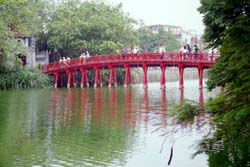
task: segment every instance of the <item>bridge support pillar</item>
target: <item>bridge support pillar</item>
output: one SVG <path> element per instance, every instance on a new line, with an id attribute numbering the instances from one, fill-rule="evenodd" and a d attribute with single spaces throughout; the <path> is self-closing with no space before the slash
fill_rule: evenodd
<path id="1" fill-rule="evenodd" d="M 72 74 L 71 71 L 68 71 L 66 72 L 68 76 L 67 84 L 67 88 L 70 88 L 71 82 L 71 78 Z"/>
<path id="2" fill-rule="evenodd" d="M 130 85 L 131 86 L 133 82 L 132 79 L 131 71 L 129 66 L 127 66 L 129 65 L 125 66 L 125 72 L 126 70 L 124 82 L 124 87 L 127 87 L 128 81 Z"/>
<path id="3" fill-rule="evenodd" d="M 67 84 L 67 88 L 70 88 L 71 84 L 71 81 L 73 81 L 73 84 L 75 88 L 76 86 L 76 81 L 74 75 L 72 71 L 68 71 L 66 72 L 68 76 Z"/>
<path id="4" fill-rule="evenodd" d="M 167 68 L 163 65 L 160 66 L 162 72 L 161 75 L 161 84 L 160 88 L 163 89 L 165 88 L 166 79 L 165 78 L 165 68 Z"/>
<path id="5" fill-rule="evenodd" d="M 59 75 L 60 81 L 60 86 L 63 87 L 63 75 Z"/>
<path id="6" fill-rule="evenodd" d="M 114 86 L 117 87 L 117 79 L 115 69 L 113 66 L 109 66 L 110 73 L 109 78 L 109 86 L 111 89 L 112 83 L 113 80 L 114 82 Z"/>
<path id="7" fill-rule="evenodd" d="M 199 88 L 201 89 L 203 86 L 203 73 L 204 69 L 202 65 L 198 65 L 198 69 L 199 81 Z"/>
<path id="8" fill-rule="evenodd" d="M 59 73 L 55 73 L 53 74 L 55 78 L 54 83 L 54 87 L 57 88 L 58 84 L 59 77 Z"/>
<path id="9" fill-rule="evenodd" d="M 74 87 L 76 88 L 77 85 L 75 77 L 74 72 L 72 72 L 72 78 Z"/>
<path id="10" fill-rule="evenodd" d="M 88 78 L 87 71 L 85 68 L 81 68 L 80 70 L 82 74 L 81 79 L 81 88 L 85 87 L 84 86 L 85 83 L 88 88 L 89 86 L 89 82 Z"/>
<path id="11" fill-rule="evenodd" d="M 101 73 L 100 69 L 97 67 L 93 68 L 95 69 L 95 77 L 94 84 L 94 88 L 97 88 L 98 84 L 99 83 L 101 87 L 103 86 L 102 82 Z"/>
<path id="12" fill-rule="evenodd" d="M 144 65 L 142 66 L 144 74 L 143 79 L 143 88 L 147 88 L 148 84 L 147 74 L 148 66 L 146 64 L 142 64 Z"/>
<path id="13" fill-rule="evenodd" d="M 179 70 L 179 88 L 184 88 L 184 66 L 182 65 L 180 65 L 178 66 Z"/>

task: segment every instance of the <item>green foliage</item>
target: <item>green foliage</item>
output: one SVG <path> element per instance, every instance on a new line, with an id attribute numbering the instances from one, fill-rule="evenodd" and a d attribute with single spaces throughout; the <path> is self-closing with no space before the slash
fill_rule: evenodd
<path id="1" fill-rule="evenodd" d="M 209 78 L 207 84 L 210 90 L 218 86 L 223 88 L 221 94 L 216 98 L 209 102 L 208 107 L 213 114 L 213 121 L 216 126 L 216 130 L 211 141 L 216 142 L 221 141 L 233 147 L 242 137 L 246 138 L 250 136 L 250 79 L 249 75 L 250 67 L 250 26 L 249 22 L 250 14 L 250 0 L 244 0 L 231 1 L 225 0 L 201 0 L 202 5 L 199 10 L 204 16 L 204 22 L 206 26 L 204 38 L 213 47 L 218 47 L 220 52 L 220 57 L 217 59 L 215 64 L 209 72 Z"/>
<path id="2" fill-rule="evenodd" d="M 36 34 L 39 32 L 43 31 L 43 21 L 42 21 L 45 17 L 45 6 L 47 2 L 46 0 L 38 0 L 34 1 L 22 0 L 2 0 L 0 3 L 0 68 L 3 68 L 3 66 L 8 66 L 7 62 L 15 63 L 15 56 L 19 54 L 27 54 L 27 49 L 18 42 L 16 38 L 18 36 L 31 36 Z"/>
<path id="3" fill-rule="evenodd" d="M 1 15 L 0 16 L 0 20 L 2 20 L 9 29 L 11 32 L 15 32 L 16 34 L 27 35 L 33 35 L 41 31 L 43 26 L 43 22 L 42 19 L 44 18 L 45 14 L 45 7 L 48 2 L 47 0 L 38 0 L 34 1 L 26 0 L 4 0 L 0 2 L 0 6 L 2 10 L 0 10 Z"/>
<path id="4" fill-rule="evenodd" d="M 74 0 L 70 0 L 59 5 L 51 19 L 47 27 L 48 31 L 47 35 L 49 48 L 57 52 L 61 55 L 68 56 L 79 56 L 79 52 L 75 52 L 88 49 L 91 55 L 116 53 L 120 51 L 124 46 L 129 46 L 136 43 L 136 35 L 133 29 L 133 25 L 135 24 L 135 21 L 124 14 L 121 9 L 121 5 L 113 6 L 106 4 L 103 2 L 97 2 L 93 1 L 87 2 L 81 2 Z"/>
<path id="5" fill-rule="evenodd" d="M 174 106 L 174 107 L 171 111 L 171 115 L 174 115 L 179 121 L 184 122 L 192 122 L 194 118 L 195 114 L 196 116 L 198 112 L 197 109 L 198 108 L 194 105 L 190 103 L 185 102 L 185 103 Z"/>
<path id="6" fill-rule="evenodd" d="M 204 139 L 200 142 L 198 146 L 198 151 L 193 155 L 195 156 L 198 154 L 205 152 L 209 155 L 208 161 L 209 167 L 244 167 L 249 166 L 250 157 L 250 143 L 249 138 L 244 137 L 240 137 L 238 141 L 234 143 L 226 142 L 222 142 L 217 140 L 211 139 Z"/>
<path id="7" fill-rule="evenodd" d="M 180 41 L 177 41 L 174 35 L 168 32 L 163 30 L 159 30 L 159 32 L 155 33 L 153 33 L 145 29 L 140 29 L 138 32 L 139 43 L 141 48 L 145 47 L 149 52 L 154 52 L 158 51 L 160 45 L 162 45 L 166 47 L 166 51 L 175 51 L 179 50 L 180 46 L 181 46 L 179 42 Z"/>
<path id="8" fill-rule="evenodd" d="M 49 87 L 49 80 L 48 76 L 42 73 L 41 72 L 40 70 L 36 69 L 31 69 L 20 67 L 16 67 L 12 69 L 4 69 L 2 68 L 0 72 L 0 90 L 3 89 L 23 89 L 38 88 L 42 88 Z"/>

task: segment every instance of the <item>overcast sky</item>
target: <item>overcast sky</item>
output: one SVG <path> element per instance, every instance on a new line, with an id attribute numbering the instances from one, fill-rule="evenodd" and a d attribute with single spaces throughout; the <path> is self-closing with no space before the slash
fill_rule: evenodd
<path id="1" fill-rule="evenodd" d="M 171 25 L 180 26 L 185 29 L 190 30 L 188 29 L 196 30 L 198 34 L 203 34 L 204 26 L 202 22 L 202 17 L 197 10 L 200 5 L 200 0 L 106 0 L 114 4 L 122 3 L 124 12 L 129 13 L 130 16 L 136 19 L 142 19 L 146 25 L 157 24 L 164 24 Z"/>

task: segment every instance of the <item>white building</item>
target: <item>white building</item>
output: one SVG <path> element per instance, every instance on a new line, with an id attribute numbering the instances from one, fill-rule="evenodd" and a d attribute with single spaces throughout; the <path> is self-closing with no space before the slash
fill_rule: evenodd
<path id="1" fill-rule="evenodd" d="M 199 38 L 194 30 L 185 30 L 181 27 L 180 26 L 166 25 L 159 24 L 155 25 L 152 25 L 144 27 L 146 28 L 152 32 L 155 33 L 159 31 L 161 29 L 166 30 L 164 31 L 170 32 L 175 35 L 177 40 L 181 42 L 181 44 L 190 44 L 192 45 L 197 44 L 198 40 L 199 41 L 198 37 Z"/>
<path id="2" fill-rule="evenodd" d="M 36 47 L 36 39 L 34 37 L 30 37 L 22 35 L 16 35 L 16 37 L 26 48 L 27 46 L 28 51 L 27 55 L 18 55 L 18 57 L 22 60 L 23 64 L 24 65 L 30 67 L 37 67 L 38 65 L 45 64 L 49 63 L 49 55 L 47 50 L 45 51 L 38 51 L 38 49 Z"/>

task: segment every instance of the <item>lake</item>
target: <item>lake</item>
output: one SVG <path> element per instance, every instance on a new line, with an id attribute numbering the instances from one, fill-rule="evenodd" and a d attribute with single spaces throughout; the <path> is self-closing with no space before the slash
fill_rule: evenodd
<path id="1" fill-rule="evenodd" d="M 112 88 L 86 88 L 82 89 L 78 88 L 64 89 L 17 90 L 0 92 L 0 166 L 6 167 L 11 166 L 19 167 L 30 166 L 38 167 L 43 166 L 60 166 L 73 167 L 77 166 L 90 167 L 166 167 L 168 163 L 171 148 L 173 145 L 173 156 L 171 164 L 172 167 L 181 167 L 185 166 L 208 167 L 208 158 L 206 154 L 201 154 L 192 159 L 192 155 L 196 150 L 195 144 L 199 141 L 206 132 L 206 128 L 201 128 L 202 123 L 208 119 L 206 115 L 195 118 L 195 123 L 192 125 L 179 125 L 174 118 L 168 115 L 174 105 L 182 103 L 184 99 L 193 100 L 201 105 L 206 102 L 209 98 L 215 96 L 217 92 L 208 92 L 204 87 L 203 91 L 198 89 L 198 80 L 185 80 L 185 87 L 183 90 L 178 88 L 178 82 L 167 82 L 165 90 L 160 89 L 160 83 L 150 83 L 147 89 L 143 89 L 141 84 L 137 84 L 127 88 L 122 87 Z"/>

